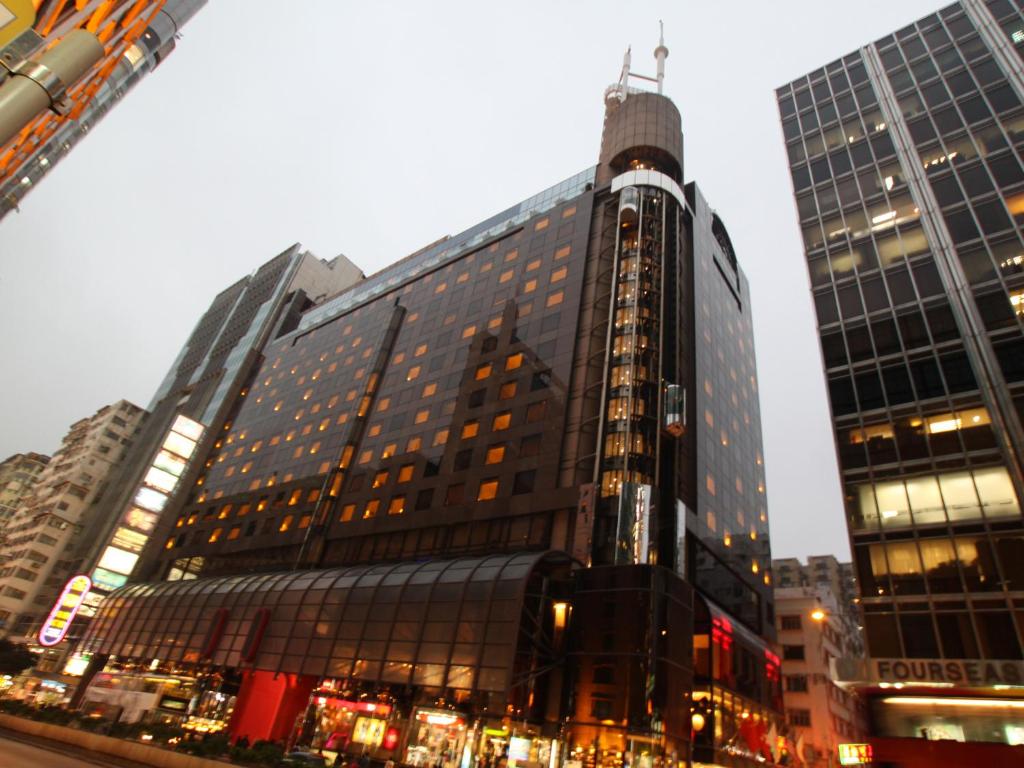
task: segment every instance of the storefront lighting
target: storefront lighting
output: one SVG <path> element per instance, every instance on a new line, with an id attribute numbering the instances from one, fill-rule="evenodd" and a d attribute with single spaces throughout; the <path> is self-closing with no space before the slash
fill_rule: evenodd
<path id="1" fill-rule="evenodd" d="M 967 707 L 1005 709 L 1024 709 L 1024 700 L 1020 700 L 973 698 L 954 698 L 950 697 L 944 698 L 905 696 L 899 697 L 888 697 L 881 701 L 886 704 L 917 706 L 956 707 Z"/>

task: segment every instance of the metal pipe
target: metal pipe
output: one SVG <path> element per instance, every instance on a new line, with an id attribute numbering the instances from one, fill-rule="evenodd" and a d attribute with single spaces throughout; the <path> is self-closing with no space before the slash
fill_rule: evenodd
<path id="1" fill-rule="evenodd" d="M 84 76 L 104 55 L 104 47 L 95 36 L 83 29 L 78 29 L 69 33 L 55 46 L 38 57 L 24 62 L 13 69 L 11 76 L 0 88 L 0 146 L 5 145 L 45 109 L 58 109 L 66 95 L 66 90 Z"/>

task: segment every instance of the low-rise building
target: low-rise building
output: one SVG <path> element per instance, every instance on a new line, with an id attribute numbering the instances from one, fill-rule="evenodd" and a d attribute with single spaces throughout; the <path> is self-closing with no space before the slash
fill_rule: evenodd
<path id="1" fill-rule="evenodd" d="M 863 742 L 867 732 L 867 718 L 864 703 L 854 694 L 837 685 L 832 672 L 832 660 L 862 654 L 863 642 L 854 603 L 841 593 L 837 595 L 828 577 L 811 583 L 805 576 L 819 572 L 836 577 L 842 569 L 814 568 L 816 562 L 840 564 L 831 556 L 812 559 L 801 571 L 792 569 L 793 560 L 775 561 L 772 572 L 777 580 L 775 593 L 778 640 L 782 648 L 782 669 L 786 715 L 799 766 L 801 759 L 808 768 L 823 768 L 837 765 L 839 744 Z M 802 579 L 793 576 L 802 572 Z"/>

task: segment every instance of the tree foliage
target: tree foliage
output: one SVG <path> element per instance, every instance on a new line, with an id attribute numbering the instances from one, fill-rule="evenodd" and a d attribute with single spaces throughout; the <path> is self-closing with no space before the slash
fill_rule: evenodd
<path id="1" fill-rule="evenodd" d="M 33 666 L 36 661 L 36 656 L 23 645 L 17 644 L 5 639 L 0 639 L 0 674 L 11 675 L 16 675 Z"/>

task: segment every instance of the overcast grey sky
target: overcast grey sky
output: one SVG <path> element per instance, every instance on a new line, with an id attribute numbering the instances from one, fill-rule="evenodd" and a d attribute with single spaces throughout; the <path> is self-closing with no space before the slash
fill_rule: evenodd
<path id="1" fill-rule="evenodd" d="M 751 283 L 774 556 L 849 555 L 810 297 L 773 89 L 937 9 L 934 0 L 730 2 L 382 2 L 214 0 L 189 23 L 173 55 L 119 104 L 0 227 L 0 457 L 29 450 L 51 453 L 71 423 L 122 397 L 144 406 L 215 293 L 296 241 L 325 259 L 343 252 L 369 274 L 445 234 L 453 234 L 596 162 L 601 132 L 604 88 L 617 78 L 626 45 L 633 44 L 634 70 L 653 74 L 658 19 L 664 19 L 668 48 L 666 91 L 683 113 L 687 180 L 696 180 L 723 219 Z"/>

